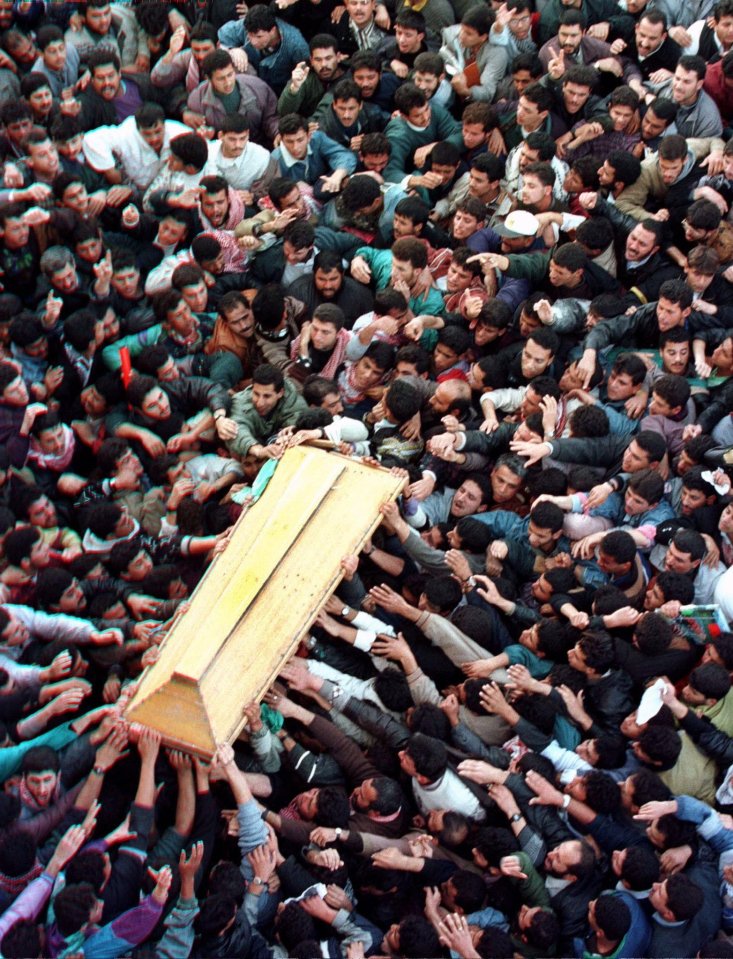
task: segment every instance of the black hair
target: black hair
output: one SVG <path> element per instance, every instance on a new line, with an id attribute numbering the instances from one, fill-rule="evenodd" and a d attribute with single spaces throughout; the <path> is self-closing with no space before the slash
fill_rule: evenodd
<path id="1" fill-rule="evenodd" d="M 606 937 L 611 941 L 617 942 L 623 939 L 631 927 L 631 913 L 626 903 L 620 896 L 613 893 L 609 893 L 597 897 L 595 905 L 595 921 Z"/>
<path id="2" fill-rule="evenodd" d="M 429 604 L 437 609 L 442 615 L 456 608 L 461 600 L 462 594 L 460 586 L 454 577 L 449 575 L 441 575 L 429 578 L 425 584 L 424 593 Z"/>
<path id="3" fill-rule="evenodd" d="M 677 760 L 681 751 L 682 743 L 678 733 L 675 729 L 664 726 L 649 726 L 640 733 L 638 739 L 639 745 L 651 762 L 663 769 L 671 768 Z"/>
<path id="4" fill-rule="evenodd" d="M 449 877 L 455 891 L 455 902 L 466 915 L 476 912 L 481 909 L 486 895 L 486 886 L 482 877 L 475 872 L 459 868 Z"/>
<path id="5" fill-rule="evenodd" d="M 631 534 L 624 530 L 615 530 L 606 534 L 601 541 L 600 546 L 600 550 L 620 564 L 633 562 L 637 552 L 636 544 Z"/>
<path id="6" fill-rule="evenodd" d="M 596 769 L 584 774 L 583 779 L 586 791 L 586 802 L 598 815 L 611 814 L 620 807 L 620 789 L 618 783 L 607 773 Z"/>
<path id="7" fill-rule="evenodd" d="M 283 391 L 285 384 L 284 374 L 276 367 L 271 364 L 264 363 L 256 367 L 253 373 L 253 383 L 260 385 L 266 385 L 273 386 L 276 392 Z"/>
<path id="8" fill-rule="evenodd" d="M 702 889 L 691 879 L 683 873 L 678 873 L 669 877 L 666 882 L 667 905 L 677 921 L 681 921 L 691 919 L 703 909 L 705 896 Z"/>
<path id="9" fill-rule="evenodd" d="M 620 873 L 620 877 L 631 890 L 640 892 L 650 889 L 652 884 L 659 879 L 660 865 L 658 858 L 649 846 L 643 845 L 635 845 L 627 848 L 623 864 Z"/>
<path id="10" fill-rule="evenodd" d="M 401 713 L 415 704 L 406 678 L 402 671 L 389 666 L 387 669 L 380 671 L 374 680 L 374 691 L 388 710 Z"/>
<path id="11" fill-rule="evenodd" d="M 325 786 L 318 790 L 317 799 L 317 810 L 315 818 L 319 825 L 335 828 L 339 827 L 343 828 L 347 826 L 351 810 L 348 797 L 342 788 L 335 786 Z"/>
<path id="12" fill-rule="evenodd" d="M 607 734 L 602 734 L 595 739 L 595 749 L 598 757 L 596 765 L 598 769 L 616 769 L 623 765 L 626 753 L 626 744 L 624 740 L 618 736 Z"/>
<path id="13" fill-rule="evenodd" d="M 674 633 L 671 623 L 658 613 L 648 611 L 636 625 L 634 633 L 639 650 L 647 656 L 659 656 L 668 649 L 672 641 Z"/>
<path id="14" fill-rule="evenodd" d="M 88 881 L 99 895 L 105 882 L 105 858 L 101 850 L 83 850 L 74 857 L 66 868 L 65 874 L 66 882 L 70 885 Z"/>
<path id="15" fill-rule="evenodd" d="M 603 674 L 613 667 L 615 663 L 615 656 L 613 640 L 607 633 L 599 632 L 586 632 L 579 641 L 580 648 L 583 654 L 586 666 L 595 672 Z"/>
<path id="16" fill-rule="evenodd" d="M 400 425 L 411 419 L 420 409 L 422 405 L 422 400 L 419 392 L 416 387 L 404 379 L 400 378 L 391 383 L 384 397 L 384 403 L 387 409 Z"/>
<path id="17" fill-rule="evenodd" d="M 86 882 L 81 882 L 74 885 L 68 885 L 59 893 L 54 901 L 54 908 L 56 924 L 60 933 L 65 937 L 69 937 L 83 928 L 89 921 L 91 912 L 96 903 L 97 894 L 91 884 Z"/>
<path id="18" fill-rule="evenodd" d="M 399 952 L 403 959 L 431 959 L 442 955 L 442 949 L 436 931 L 428 920 L 418 915 L 411 915 L 401 920 L 399 928 Z"/>
<path id="19" fill-rule="evenodd" d="M 447 768 L 447 754 L 445 746 L 441 741 L 424 735 L 420 733 L 416 733 L 411 736 L 406 745 L 405 749 L 415 765 L 416 772 L 427 779 L 431 783 L 437 781 Z"/>
<path id="20" fill-rule="evenodd" d="M 20 919 L 11 926 L 2 939 L 0 946 L 4 959 L 25 959 L 30 956 L 38 956 L 42 954 L 42 947 L 40 929 L 36 922 L 30 919 Z"/>
<path id="21" fill-rule="evenodd" d="M 691 686 L 706 698 L 717 700 L 724 698 L 731 688 L 731 678 L 729 673 L 723 666 L 709 661 L 697 667 L 690 674 L 689 681 Z"/>

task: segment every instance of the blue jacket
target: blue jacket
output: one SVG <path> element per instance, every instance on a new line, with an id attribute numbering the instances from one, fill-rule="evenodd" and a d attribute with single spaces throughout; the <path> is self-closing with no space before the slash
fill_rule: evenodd
<path id="1" fill-rule="evenodd" d="M 245 49 L 251 65 L 255 70 L 258 77 L 270 86 L 278 97 L 289 82 L 293 68 L 302 61 L 308 62 L 310 57 L 309 46 L 297 28 L 276 17 L 276 25 L 282 41 L 276 51 L 264 56 L 251 45 L 243 20 L 230 21 L 219 29 L 218 36 L 223 47 L 229 48 L 241 46 Z"/>
<path id="2" fill-rule="evenodd" d="M 633 959 L 637 957 L 646 955 L 651 940 L 652 930 L 651 925 L 644 911 L 636 899 L 627 892 L 617 889 L 602 894 L 605 895 L 613 895 L 621 899 L 627 906 L 631 915 L 631 926 L 617 948 L 612 954 L 611 959 Z M 598 955 L 588 947 L 586 940 L 578 938 L 575 942 L 575 955 L 581 959 L 585 956 L 594 956 Z"/>
<path id="3" fill-rule="evenodd" d="M 328 175 L 337 169 L 344 169 L 350 174 L 354 172 L 358 160 L 352 151 L 342 147 L 320 131 L 315 131 L 310 137 L 305 159 L 291 162 L 282 145 L 273 151 L 272 156 L 278 163 L 281 176 L 314 185 L 319 178 Z"/>

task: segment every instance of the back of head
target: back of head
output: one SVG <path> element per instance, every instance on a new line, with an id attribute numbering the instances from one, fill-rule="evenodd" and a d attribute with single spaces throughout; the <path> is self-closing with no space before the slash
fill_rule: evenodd
<path id="1" fill-rule="evenodd" d="M 443 774 L 447 767 L 447 753 L 445 745 L 438 740 L 420 733 L 412 735 L 406 746 L 406 750 L 413 762 L 417 774 L 426 779 L 430 783 L 436 782 Z"/>
<path id="2" fill-rule="evenodd" d="M 431 924 L 423 916 L 409 916 L 401 921 L 399 929 L 399 955 L 407 959 L 431 959 L 442 955 L 442 949 L 436 932 Z"/>
<path id="3" fill-rule="evenodd" d="M 63 936 L 68 937 L 81 930 L 89 921 L 91 912 L 96 902 L 97 897 L 95 891 L 89 883 L 82 882 L 75 885 L 68 885 L 59 893 L 54 902 L 54 908 L 57 926 Z"/>

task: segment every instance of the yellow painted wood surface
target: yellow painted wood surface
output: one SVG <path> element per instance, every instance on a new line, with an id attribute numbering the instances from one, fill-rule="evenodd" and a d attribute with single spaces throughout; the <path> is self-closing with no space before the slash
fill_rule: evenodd
<path id="1" fill-rule="evenodd" d="M 209 757 L 220 742 L 231 742 L 243 726 L 242 707 L 262 696 L 308 631 L 319 610 L 341 580 L 340 560 L 346 555 L 358 551 L 380 521 L 379 506 L 398 495 L 402 482 L 388 472 L 336 454 L 300 446 L 287 451 L 260 500 L 238 521 L 226 550 L 215 560 L 192 596 L 190 610 L 175 623 L 163 644 L 158 662 L 146 672 L 126 712 L 127 718 L 159 730 L 167 744 Z"/>

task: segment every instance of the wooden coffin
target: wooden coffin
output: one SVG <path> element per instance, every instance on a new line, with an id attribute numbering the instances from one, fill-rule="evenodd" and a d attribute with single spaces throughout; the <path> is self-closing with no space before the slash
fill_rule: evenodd
<path id="1" fill-rule="evenodd" d="M 380 521 L 379 506 L 397 497 L 403 481 L 386 471 L 334 453 L 300 446 L 287 451 L 262 496 L 237 522 L 226 550 L 214 561 L 192 595 L 190 608 L 174 625 L 162 645 L 158 662 L 147 670 L 125 713 L 128 720 L 160 730 L 165 744 L 210 758 L 218 743 L 233 742 L 244 724 L 243 705 L 261 698 L 307 633 L 317 613 L 343 577 L 339 562 L 346 554 L 358 552 Z"/>

